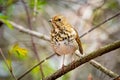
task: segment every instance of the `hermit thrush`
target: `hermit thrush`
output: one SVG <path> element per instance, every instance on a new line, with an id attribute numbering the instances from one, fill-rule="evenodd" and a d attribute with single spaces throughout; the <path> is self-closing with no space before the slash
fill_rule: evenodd
<path id="1" fill-rule="evenodd" d="M 63 55 L 76 53 L 75 52 L 78 48 L 81 54 L 83 54 L 83 50 L 80 39 L 77 32 L 73 27 L 66 19 L 64 16 L 60 15 L 55 15 L 57 16 L 52 17 L 52 19 L 50 19 L 50 21 L 52 25 L 53 29 L 52 27 L 51 34 L 51 42 L 53 49 L 55 52 L 56 53 L 59 55 Z"/>

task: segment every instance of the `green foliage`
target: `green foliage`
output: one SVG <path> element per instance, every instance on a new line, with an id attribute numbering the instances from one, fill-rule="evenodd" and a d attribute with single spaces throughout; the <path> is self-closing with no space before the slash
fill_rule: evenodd
<path id="1" fill-rule="evenodd" d="M 37 0 L 37 5 L 35 5 L 35 4 L 35 0 L 29 0 L 29 6 L 32 8 L 34 8 L 34 6 L 38 7 L 37 8 L 37 9 L 41 9 L 46 3 L 46 0 Z"/>
<path id="2" fill-rule="evenodd" d="M 7 67 L 5 62 L 3 61 L 1 61 L 1 68 L 4 72 L 2 73 L 7 73 L 5 74 L 9 75 L 9 71 L 8 67 Z M 10 64 L 9 68 L 11 66 Z M 9 65 L 9 64 L 8 63 L 8 65 Z"/>
<path id="3" fill-rule="evenodd" d="M 5 15 L 2 13 L 0 13 L 0 21 L 7 25 L 8 28 L 12 30 L 15 28 L 9 23 L 8 18 L 9 18 L 13 17 L 11 16 L 13 11 L 13 7 L 15 6 L 12 5 L 14 0 L 0 0 L 0 6 L 4 8 L 5 12 L 4 11 Z"/>
<path id="4" fill-rule="evenodd" d="M 15 0 L 0 0 L 0 7 L 2 7 L 6 16 L 9 18 L 11 18 L 13 14 L 13 12 L 12 14 L 15 2 L 18 2 Z M 2 12 L 2 11 L 1 10 L 1 12 Z"/>
<path id="5" fill-rule="evenodd" d="M 35 5 L 35 0 L 29 0 L 29 5 L 33 10 L 35 6 L 37 10 L 38 11 L 33 14 L 35 15 L 40 11 L 44 10 L 44 6 L 47 4 L 46 0 L 37 0 L 37 3 Z"/>
<path id="6" fill-rule="evenodd" d="M 65 74 L 62 78 L 62 80 L 68 80 L 70 76 L 70 74 L 69 73 Z"/>
<path id="7" fill-rule="evenodd" d="M 41 78 L 40 71 L 40 67 L 39 66 L 35 68 L 31 71 L 31 74 L 33 78 L 33 80 L 40 80 Z"/>
<path id="8" fill-rule="evenodd" d="M 15 0 L 0 0 L 0 5 L 5 7 L 6 6 L 13 4 L 13 1 Z"/>
<path id="9" fill-rule="evenodd" d="M 115 0 L 111 0 L 107 2 L 101 7 L 101 8 L 96 10 L 94 13 L 94 20 L 93 24 L 96 25 L 102 21 L 104 19 L 105 19 L 104 15 L 107 14 L 106 12 L 114 11 L 118 9 L 119 9 L 119 5 L 117 1 Z M 111 19 L 111 21 L 112 21 L 112 20 Z"/>
<path id="10" fill-rule="evenodd" d="M 43 68 L 45 76 L 47 76 L 51 74 L 55 71 L 50 65 L 47 61 L 43 64 L 44 67 Z"/>
<path id="11" fill-rule="evenodd" d="M 111 9 L 115 9 L 119 7 L 119 6 L 118 2 L 114 0 L 110 0 L 106 5 L 107 7 Z"/>
<path id="12" fill-rule="evenodd" d="M 99 24 L 102 19 L 102 17 L 101 17 L 103 13 L 103 11 L 101 10 L 96 10 L 94 13 L 94 20 L 93 24 L 95 25 Z"/>
<path id="13" fill-rule="evenodd" d="M 8 6 L 13 4 L 15 1 L 16 0 L 7 0 L 7 4 Z"/>
<path id="14" fill-rule="evenodd" d="M 7 16 L 6 16 L 1 13 L 0 14 L 0 19 L 7 19 Z"/>
<path id="15" fill-rule="evenodd" d="M 17 43 L 12 46 L 11 47 L 9 50 L 10 55 L 15 55 L 15 57 L 19 58 L 17 59 L 22 59 L 22 60 L 27 58 L 28 50 L 24 48 L 23 48 Z"/>
<path id="16" fill-rule="evenodd" d="M 9 27 L 7 28 L 10 28 L 12 30 L 15 28 L 11 25 L 7 19 L 7 18 L 9 18 L 1 13 L 0 14 L 0 21 L 1 21 Z"/>
<path id="17" fill-rule="evenodd" d="M 1 6 L 5 6 L 7 4 L 7 0 L 0 0 L 0 4 Z"/>
<path id="18" fill-rule="evenodd" d="M 14 5 L 10 5 L 8 8 L 7 6 L 6 13 L 5 15 L 9 18 L 7 19 L 12 19 L 13 14 L 14 15 L 13 11 L 15 6 Z"/>
<path id="19" fill-rule="evenodd" d="M 42 64 L 42 67 L 44 75 L 47 76 L 51 74 L 55 71 L 50 65 L 48 62 L 44 62 L 44 64 Z M 42 78 L 41 75 L 40 71 L 40 67 L 39 66 L 35 68 L 31 71 L 31 74 L 34 79 L 32 80 L 40 80 Z M 37 63 L 35 62 L 32 63 L 36 63 L 34 65 L 38 63 L 37 61 Z M 38 75 L 39 75 L 39 76 L 38 77 Z"/>

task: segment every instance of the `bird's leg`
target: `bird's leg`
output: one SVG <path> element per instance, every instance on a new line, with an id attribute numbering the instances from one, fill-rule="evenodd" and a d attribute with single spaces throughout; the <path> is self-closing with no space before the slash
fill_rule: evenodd
<path id="1" fill-rule="evenodd" d="M 62 68 L 64 74 L 64 65 L 65 55 L 63 55 L 63 59 Z"/>
<path id="2" fill-rule="evenodd" d="M 76 53 L 76 57 L 77 56 L 80 58 L 82 58 L 84 54 L 80 54 L 79 50 L 76 50 L 75 55 Z"/>
<path id="3" fill-rule="evenodd" d="M 73 57 L 75 57 L 73 52 L 71 55 L 71 63 L 74 63 L 76 59 Z M 71 67 L 75 67 L 75 63 L 74 65 Z"/>
<path id="4" fill-rule="evenodd" d="M 63 55 L 63 58 L 62 69 L 64 66 L 65 55 Z"/>
<path id="5" fill-rule="evenodd" d="M 73 53 L 71 55 L 71 62 L 75 61 Z"/>

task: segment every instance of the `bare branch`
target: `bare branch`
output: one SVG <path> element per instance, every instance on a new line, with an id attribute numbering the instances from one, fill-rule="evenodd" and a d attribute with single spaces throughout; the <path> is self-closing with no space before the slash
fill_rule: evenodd
<path id="1" fill-rule="evenodd" d="M 89 63 L 93 66 L 98 69 L 102 72 L 109 76 L 109 77 L 114 78 L 118 77 L 119 75 L 110 70 L 103 66 L 101 64 L 94 60 L 90 60 Z M 77 53 L 76 56 L 81 57 L 83 56 L 79 56 Z"/>
<path id="2" fill-rule="evenodd" d="M 22 26 L 17 24 L 17 23 L 10 21 L 9 21 L 12 26 L 13 24 L 13 27 L 20 31 L 34 36 L 47 41 L 50 41 L 50 39 L 47 35 L 46 37 L 45 35 L 35 31 L 27 29 Z"/>
<path id="3" fill-rule="evenodd" d="M 114 18 L 115 18 L 120 15 L 120 12 L 118 12 L 118 13 L 111 17 L 98 24 L 98 25 L 92 28 L 86 32 L 81 35 L 80 38 L 84 37 L 86 35 L 99 27 L 109 21 L 113 19 Z"/>
<path id="4" fill-rule="evenodd" d="M 35 17 L 37 12 L 37 8 L 38 4 L 37 6 L 38 0 L 34 0 L 34 7 L 33 12 L 34 10 L 34 15 Z"/>
<path id="5" fill-rule="evenodd" d="M 9 21 L 14 27 L 22 32 L 29 34 L 44 40 L 49 41 L 50 41 L 50 39 L 47 35 L 46 37 L 45 35 L 38 32 L 27 29 L 23 27 L 22 26 L 15 23 L 11 21 Z M 79 37 L 83 37 L 88 33 L 94 30 L 99 27 L 103 24 L 116 17 L 120 15 L 120 12 L 117 13 L 117 14 L 107 19 L 99 24 L 95 27 L 86 32 L 82 35 Z"/>
<path id="6" fill-rule="evenodd" d="M 28 9 L 28 7 L 25 2 L 26 1 L 22 0 L 20 1 L 22 2 L 26 13 L 28 24 L 29 29 L 32 30 L 32 25 L 31 20 L 30 13 Z M 30 35 L 31 39 L 31 41 L 34 53 L 38 61 L 40 62 L 40 56 L 39 58 L 38 53 L 36 48 L 36 44 L 35 44 L 33 35 Z M 40 69 L 39 69 L 43 80 L 44 77 L 44 73 L 43 72 L 42 65 L 39 65 Z"/>
<path id="7" fill-rule="evenodd" d="M 40 65 L 47 60 L 56 55 L 56 53 L 55 53 L 51 55 L 45 58 L 45 59 L 41 61 L 37 64 L 32 67 L 20 76 L 17 80 L 19 80 L 23 78 L 25 76 L 35 68 Z"/>
<path id="8" fill-rule="evenodd" d="M 20 80 L 30 72 L 35 68 L 40 65 L 47 60 L 56 55 L 56 53 L 55 53 L 51 55 L 42 60 L 38 63 L 29 69 L 18 78 L 17 80 Z"/>
<path id="9" fill-rule="evenodd" d="M 91 60 L 90 63 L 92 65 L 96 68 L 103 72 L 107 75 L 112 78 L 115 78 L 119 76 L 119 75 L 106 68 L 99 63 L 94 60 Z"/>
<path id="10" fill-rule="evenodd" d="M 50 39 L 47 35 L 46 37 L 45 35 L 38 32 L 27 29 L 22 26 L 15 23 L 16 22 L 9 21 L 13 26 L 15 28 L 21 31 L 22 32 L 29 34 L 44 40 L 49 41 L 50 41 Z M 114 18 L 120 15 L 120 12 L 118 12 L 118 13 L 111 17 L 102 22 L 96 26 L 84 33 L 79 37 L 81 38 L 83 37 L 94 30 L 99 27 L 103 24 L 104 24 Z"/>
<path id="11" fill-rule="evenodd" d="M 86 55 L 82 58 L 78 59 L 78 60 L 73 62 L 70 64 L 64 67 L 64 70 L 63 68 L 56 71 L 56 72 L 49 76 L 44 79 L 45 80 L 54 80 L 58 78 L 72 70 L 87 62 L 94 58 L 95 58 L 102 55 L 106 53 L 114 50 L 120 48 L 120 40 L 118 41 L 117 41 L 113 43 L 107 45 L 101 48 Z"/>
<path id="12" fill-rule="evenodd" d="M 2 51 L 0 47 L 0 53 L 4 60 L 5 64 L 6 64 L 9 71 L 14 79 L 17 80 L 17 79 L 14 74 L 12 69 L 12 65 L 10 68 L 7 62 L 7 60 Z"/>

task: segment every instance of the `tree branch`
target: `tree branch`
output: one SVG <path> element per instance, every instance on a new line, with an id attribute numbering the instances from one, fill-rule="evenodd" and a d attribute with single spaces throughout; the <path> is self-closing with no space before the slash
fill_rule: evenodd
<path id="1" fill-rule="evenodd" d="M 30 14 L 28 13 L 30 13 L 26 4 L 24 0 L 21 0 L 21 1 L 23 4 L 23 6 L 25 10 L 27 18 L 28 24 L 29 29 L 32 30 L 32 26 Z M 39 63 L 40 61 L 40 57 L 38 55 L 37 48 L 36 50 L 36 45 L 34 39 L 34 37 L 35 36 L 31 35 L 30 34 L 31 40 L 33 51 Z M 40 72 L 43 80 L 44 76 L 42 65 L 39 65 L 40 69 Z"/>
<path id="2" fill-rule="evenodd" d="M 113 19 L 114 18 L 115 18 L 120 15 L 120 11 L 111 17 L 103 21 L 97 25 L 86 32 L 81 35 L 80 38 L 86 35 L 99 27 L 109 21 Z"/>
<path id="3" fill-rule="evenodd" d="M 107 45 L 101 48 L 86 55 L 82 58 L 78 59 L 78 60 L 73 62 L 65 67 L 64 66 L 64 70 L 63 68 L 56 71 L 56 72 L 49 76 L 44 79 L 45 80 L 54 80 L 58 78 L 72 70 L 87 62 L 94 58 L 95 58 L 102 55 L 106 53 L 114 50 L 120 48 L 120 40 L 118 41 L 117 41 L 113 43 Z"/>
<path id="4" fill-rule="evenodd" d="M 27 29 L 23 27 L 22 26 L 15 23 L 11 21 L 9 21 L 14 27 L 15 28 L 21 31 L 22 32 L 29 34 L 44 40 L 49 41 L 50 41 L 49 37 L 46 36 L 38 32 Z M 103 24 L 116 17 L 120 15 L 120 12 L 118 12 L 118 13 L 111 17 L 102 22 L 95 27 L 89 30 L 82 35 L 81 34 L 80 38 L 83 37 L 88 33 L 94 30 L 99 27 Z"/>
<path id="5" fill-rule="evenodd" d="M 35 31 L 27 29 L 22 26 L 15 23 L 16 22 L 9 21 L 10 24 L 14 26 L 13 27 L 20 31 L 34 36 L 47 41 L 50 41 L 50 39 L 47 35 L 46 37 L 45 35 Z"/>
<path id="6" fill-rule="evenodd" d="M 99 70 L 107 75 L 112 78 L 115 78 L 119 76 L 117 73 L 115 73 L 112 71 L 101 65 L 101 64 L 94 60 L 90 60 L 89 63 L 96 68 L 99 69 Z M 82 56 L 79 56 L 77 53 L 76 56 L 80 57 Z"/>
<path id="7" fill-rule="evenodd" d="M 1 47 L 0 49 L 0 53 L 3 58 L 4 61 L 9 71 L 14 79 L 15 80 L 17 80 L 17 77 L 16 79 L 14 72 L 13 74 L 12 66 L 9 66 L 6 58 L 3 53 Z"/>
<path id="8" fill-rule="evenodd" d="M 50 41 L 50 39 L 47 35 L 46 37 L 45 35 L 35 31 L 27 29 L 20 25 L 19 25 L 12 21 L 9 21 L 11 25 L 14 25 L 12 26 L 20 31 L 34 36 L 47 41 Z M 120 15 L 120 12 L 117 13 L 111 17 L 103 21 L 96 26 L 92 28 L 86 32 L 81 35 L 80 38 L 84 37 L 86 35 L 94 30 L 99 27 L 103 24 L 104 24 L 114 18 Z"/>
<path id="9" fill-rule="evenodd" d="M 40 65 L 47 60 L 56 55 L 56 53 L 55 53 L 51 55 L 42 60 L 38 63 L 29 69 L 18 78 L 17 80 L 20 80 L 30 72 L 35 68 Z"/>
<path id="10" fill-rule="evenodd" d="M 92 65 L 96 68 L 108 75 L 109 77 L 114 78 L 118 77 L 119 75 L 106 68 L 99 63 L 94 60 L 91 60 L 90 63 Z"/>

